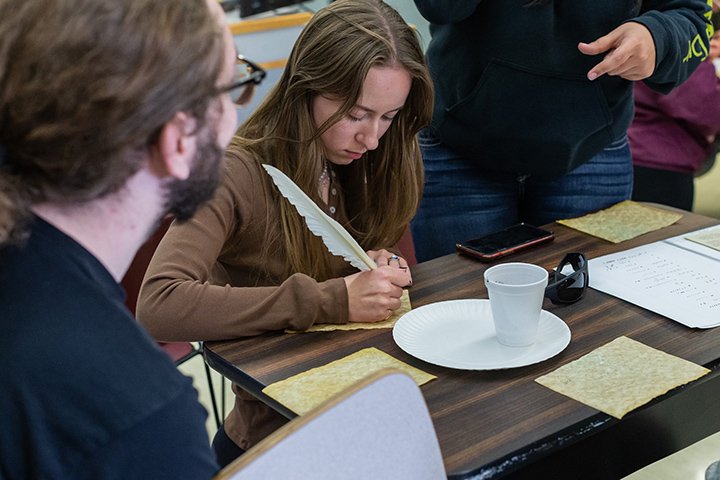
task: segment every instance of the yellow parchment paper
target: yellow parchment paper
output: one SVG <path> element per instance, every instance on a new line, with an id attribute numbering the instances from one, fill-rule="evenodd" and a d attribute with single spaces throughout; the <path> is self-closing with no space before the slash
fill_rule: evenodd
<path id="1" fill-rule="evenodd" d="M 333 324 L 320 324 L 314 325 L 306 330 L 295 330 L 287 329 L 285 333 L 297 333 L 326 332 L 340 330 L 378 329 L 387 328 L 393 328 L 398 319 L 403 315 L 411 310 L 411 304 L 408 290 L 404 290 L 400 298 L 401 306 L 396 310 L 385 320 L 373 323 L 361 323 Z"/>
<path id="2" fill-rule="evenodd" d="M 580 358 L 536 379 L 538 383 L 617 418 L 622 418 L 625 414 L 676 387 L 694 380 L 710 372 L 710 370 L 688 361 L 653 348 L 631 339 L 622 336 Z"/>
<path id="3" fill-rule="evenodd" d="M 670 225 L 682 218 L 682 214 L 661 209 L 647 206 L 628 200 L 619 203 L 609 208 L 577 218 L 558 220 L 556 222 L 614 243 L 618 243 Z"/>
<path id="4" fill-rule="evenodd" d="M 692 234 L 685 237 L 686 239 L 706 246 L 714 249 L 720 251 L 720 226 L 698 233 Z"/>
<path id="5" fill-rule="evenodd" d="M 412 377 L 418 385 L 422 385 L 437 377 L 409 365 L 375 348 L 366 348 L 348 356 L 319 367 L 307 371 L 267 386 L 263 392 L 299 415 L 306 413 L 341 391 L 367 376 L 385 368 L 394 368 L 402 371 Z"/>

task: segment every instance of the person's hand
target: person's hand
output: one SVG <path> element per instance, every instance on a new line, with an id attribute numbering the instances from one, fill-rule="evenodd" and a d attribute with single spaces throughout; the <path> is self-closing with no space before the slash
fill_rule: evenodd
<path id="1" fill-rule="evenodd" d="M 381 266 L 376 269 L 357 273 L 344 278 L 348 293 L 349 322 L 376 322 L 381 321 L 389 317 L 393 311 L 399 308 L 401 304 L 400 300 L 407 277 L 405 271 L 389 266 Z"/>
<path id="2" fill-rule="evenodd" d="M 655 69 L 656 53 L 654 42 L 650 32 L 644 25 L 634 22 L 623 24 L 606 35 L 590 43 L 578 43 L 578 49 L 585 55 L 596 55 L 608 52 L 600 63 L 594 66 L 588 73 L 588 79 L 593 80 L 605 74 L 613 76 L 619 76 L 627 80 L 638 81 L 649 77 Z"/>
<path id="3" fill-rule="evenodd" d="M 407 282 L 403 285 L 408 286 L 412 285 L 412 278 L 407 261 L 402 257 L 398 256 L 388 250 L 383 249 L 379 250 L 371 250 L 367 251 L 368 256 L 376 262 L 377 266 L 391 266 L 406 271 L 407 275 Z"/>

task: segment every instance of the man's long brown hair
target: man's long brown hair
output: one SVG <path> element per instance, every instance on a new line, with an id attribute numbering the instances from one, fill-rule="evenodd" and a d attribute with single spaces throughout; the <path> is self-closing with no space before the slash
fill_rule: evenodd
<path id="1" fill-rule="evenodd" d="M 147 146 L 155 140 L 160 130 L 180 110 L 196 118 L 198 130 L 202 128 L 211 107 L 217 105 L 217 83 L 223 64 L 223 32 L 205 0 L 21 0 L 0 0 L 0 244 L 21 239 L 31 203 L 43 201 L 81 203 L 118 191 L 146 159 Z"/>
<path id="2" fill-rule="evenodd" d="M 424 179 L 421 156 L 416 137 L 417 132 L 430 122 L 432 111 L 433 89 L 416 33 L 396 11 L 382 2 L 373 0 L 339 0 L 330 4 L 316 13 L 298 38 L 281 78 L 260 106 L 239 129 L 230 149 L 243 156 L 251 155 L 257 162 L 272 164 L 284 172 L 319 204 L 318 181 L 324 162 L 320 135 L 346 115 L 359 98 L 365 77 L 370 69 L 377 66 L 402 66 L 409 74 L 413 82 L 406 103 L 380 141 L 378 147 L 350 165 L 336 169 L 349 222 L 345 227 L 366 250 L 395 245 L 418 207 Z M 281 239 L 288 256 L 288 273 L 301 272 L 320 280 L 332 277 L 327 250 L 318 238 L 310 234 L 304 221 L 287 201 L 278 195 L 267 176 L 263 182 L 279 206 Z M 319 95 L 343 99 L 343 105 L 324 125 L 315 125 L 312 114 L 312 101 Z"/>

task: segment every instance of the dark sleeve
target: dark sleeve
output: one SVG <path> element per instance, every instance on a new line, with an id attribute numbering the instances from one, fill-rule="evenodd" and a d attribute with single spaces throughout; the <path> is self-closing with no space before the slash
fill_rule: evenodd
<path id="1" fill-rule="evenodd" d="M 648 0 L 643 3 L 641 15 L 633 20 L 646 26 L 652 34 L 656 50 L 656 67 L 654 73 L 644 82 L 653 89 L 665 93 L 685 81 L 700 63 L 706 58 L 709 50 L 709 41 L 713 33 L 710 20 L 711 8 L 707 0 Z"/>
<path id="2" fill-rule="evenodd" d="M 100 478 L 134 478 L 188 480 L 211 479 L 219 470 L 214 454 L 211 448 L 205 424 L 207 413 L 197 400 L 197 395 L 193 389 L 192 384 L 188 382 L 187 386 L 181 390 L 180 394 L 141 422 L 131 427 L 109 444 L 97 450 L 97 454 L 84 465 L 78 473 L 77 478 L 95 479 Z"/>
<path id="3" fill-rule="evenodd" d="M 475 11 L 481 0 L 415 0 L 415 4 L 418 10 L 425 19 L 434 24 L 447 24 L 459 22 L 471 16 Z"/>

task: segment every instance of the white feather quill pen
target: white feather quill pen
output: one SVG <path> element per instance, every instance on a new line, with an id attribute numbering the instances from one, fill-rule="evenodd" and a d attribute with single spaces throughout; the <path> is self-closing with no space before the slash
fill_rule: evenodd
<path id="1" fill-rule="evenodd" d="M 366 253 L 344 227 L 328 215 L 289 178 L 283 172 L 272 166 L 263 163 L 263 168 L 266 170 L 281 193 L 297 210 L 300 215 L 304 218 L 309 229 L 313 234 L 320 237 L 330 252 L 335 255 L 341 256 L 352 265 L 360 270 L 369 270 L 377 268 L 376 264 Z"/>

